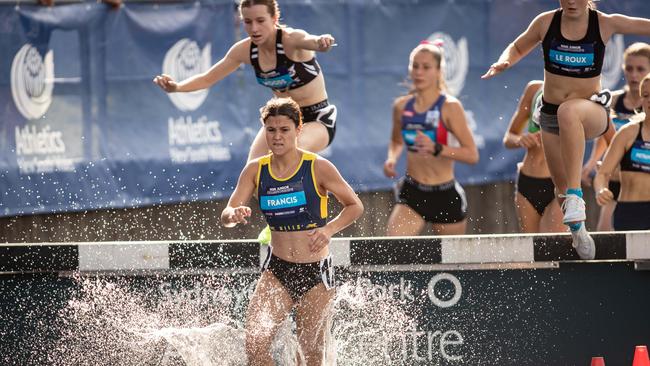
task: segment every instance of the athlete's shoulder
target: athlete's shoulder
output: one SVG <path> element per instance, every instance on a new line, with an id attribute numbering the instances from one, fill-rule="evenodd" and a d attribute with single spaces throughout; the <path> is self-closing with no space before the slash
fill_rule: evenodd
<path id="1" fill-rule="evenodd" d="M 543 86 L 543 81 L 541 80 L 531 80 L 527 83 L 526 88 L 526 90 L 531 89 L 531 91 L 537 92 L 537 90 Z"/>
<path id="2" fill-rule="evenodd" d="M 462 104 L 460 100 L 457 98 L 451 95 L 447 94 L 445 94 L 445 101 L 443 105 L 443 107 L 445 106 L 449 106 L 458 107 L 462 108 Z"/>
<path id="3" fill-rule="evenodd" d="M 307 32 L 301 29 L 294 28 L 288 27 L 281 27 L 280 29 L 282 30 L 283 36 L 283 41 L 287 40 L 290 42 L 303 40 L 305 37 L 309 35 Z"/>
<path id="4" fill-rule="evenodd" d="M 548 30 L 552 21 L 552 20 L 555 15 L 560 9 L 554 9 L 549 11 L 543 12 L 539 14 L 535 17 L 531 23 L 531 28 L 539 32 Z"/>
<path id="5" fill-rule="evenodd" d="M 642 126 L 642 121 L 631 121 L 622 126 L 615 134 L 615 139 L 617 140 L 619 139 L 631 144 L 636 138 Z"/>
<path id="6" fill-rule="evenodd" d="M 412 94 L 406 94 L 408 95 L 403 95 L 398 97 L 394 99 L 393 104 L 393 108 L 403 109 L 409 101 L 416 97 Z"/>
<path id="7" fill-rule="evenodd" d="M 250 38 L 251 37 L 247 37 L 234 43 L 228 52 L 228 56 L 229 56 L 241 62 L 245 62 L 249 61 L 249 55 L 252 42 Z"/>

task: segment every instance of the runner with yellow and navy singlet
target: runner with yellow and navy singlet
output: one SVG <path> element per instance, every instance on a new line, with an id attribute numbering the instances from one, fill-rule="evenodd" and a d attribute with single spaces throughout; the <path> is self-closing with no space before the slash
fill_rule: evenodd
<path id="1" fill-rule="evenodd" d="M 280 325 L 295 307 L 298 341 L 304 357 L 301 364 L 318 365 L 322 363 L 325 334 L 328 330 L 328 318 L 335 289 L 334 269 L 329 249 L 331 237 L 357 219 L 363 213 L 363 204 L 332 163 L 317 155 L 297 148 L 297 139 L 303 128 L 300 106 L 290 98 L 271 99 L 262 109 L 261 116 L 264 127 L 264 136 L 272 154 L 249 161 L 241 173 L 236 187 L 221 215 L 221 223 L 227 227 L 247 223 L 251 213 L 248 203 L 253 196 L 257 195 L 260 208 L 271 230 L 271 244 L 267 246 L 260 277 L 246 313 L 246 349 L 250 365 L 272 365 L 271 344 Z M 327 193 L 333 194 L 343 207 L 339 214 L 331 221 L 327 220 Z"/>

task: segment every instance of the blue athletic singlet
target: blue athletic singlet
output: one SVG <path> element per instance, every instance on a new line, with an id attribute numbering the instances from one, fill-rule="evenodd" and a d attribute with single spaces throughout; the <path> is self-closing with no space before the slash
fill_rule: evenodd
<path id="1" fill-rule="evenodd" d="M 553 16 L 551 23 L 542 43 L 546 71 L 557 75 L 581 78 L 588 78 L 595 77 L 601 74 L 605 52 L 605 45 L 601 38 L 597 11 L 590 9 L 588 28 L 585 36 L 580 40 L 574 41 L 568 40 L 562 36 L 561 29 L 561 23 L 562 9 L 558 9 Z"/>
<path id="2" fill-rule="evenodd" d="M 643 121 L 639 125 L 639 132 L 632 146 L 625 153 L 620 163 L 620 170 L 622 171 L 641 172 L 650 173 L 650 141 L 644 141 L 642 135 Z"/>
<path id="3" fill-rule="evenodd" d="M 251 63 L 254 69 L 258 83 L 277 91 L 284 91 L 294 89 L 302 86 L 308 83 L 319 75 L 320 71 L 320 67 L 315 57 L 308 61 L 304 62 L 294 62 L 287 57 L 284 50 L 282 42 L 282 29 L 278 28 L 276 35 L 276 66 L 274 69 L 267 71 L 262 70 L 259 63 L 259 53 L 257 45 L 251 42 L 250 53 Z"/>
<path id="4" fill-rule="evenodd" d="M 635 110 L 629 110 L 624 104 L 624 98 L 627 92 L 625 90 L 618 98 L 613 108 L 615 114 L 612 120 L 615 126 L 615 130 L 619 130 L 621 127 L 630 122 L 630 118 L 635 115 Z"/>
<path id="5" fill-rule="evenodd" d="M 446 145 L 448 141 L 448 132 L 442 120 L 441 110 L 446 98 L 445 94 L 441 94 L 437 101 L 424 113 L 417 113 L 414 106 L 415 102 L 415 97 L 411 98 L 406 104 L 402 113 L 401 119 L 402 127 L 402 134 L 403 140 L 409 151 L 416 151 L 414 144 L 417 132 L 420 131 L 429 137 L 433 141 L 441 144 Z"/>
<path id="6" fill-rule="evenodd" d="M 257 191 L 260 208 L 271 230 L 276 231 L 299 231 L 325 226 L 327 217 L 327 196 L 321 196 L 317 191 L 314 173 L 314 163 L 317 158 L 315 154 L 304 152 L 297 169 L 290 177 L 283 179 L 278 178 L 273 175 L 270 166 L 272 154 L 260 158 L 258 167 L 257 184 Z"/>

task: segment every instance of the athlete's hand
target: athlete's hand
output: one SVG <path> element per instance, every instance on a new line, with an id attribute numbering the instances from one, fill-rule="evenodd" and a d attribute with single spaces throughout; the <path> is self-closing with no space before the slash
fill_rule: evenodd
<path id="1" fill-rule="evenodd" d="M 310 240 L 309 246 L 311 251 L 315 253 L 321 250 L 330 243 L 331 239 L 331 234 L 324 228 L 317 228 L 309 231 L 307 234 L 309 236 Z"/>
<path id="2" fill-rule="evenodd" d="M 614 201 L 614 196 L 612 192 L 607 188 L 604 188 L 597 192 L 596 199 L 598 205 L 603 206 L 609 203 Z"/>
<path id="3" fill-rule="evenodd" d="M 519 137 L 518 142 L 519 146 L 523 147 L 527 149 L 535 147 L 541 146 L 541 136 L 539 132 L 534 132 L 536 133 L 525 134 Z"/>
<path id="4" fill-rule="evenodd" d="M 414 144 L 416 147 L 419 154 L 430 155 L 434 152 L 435 147 L 435 143 L 431 139 L 431 138 L 419 130 L 418 130 L 415 137 Z"/>
<path id="5" fill-rule="evenodd" d="M 318 51 L 325 52 L 329 51 L 335 44 L 335 38 L 329 34 L 324 34 L 319 37 L 317 41 Z"/>
<path id="6" fill-rule="evenodd" d="M 171 76 L 166 74 L 156 76 L 152 81 L 156 84 L 167 93 L 176 92 L 178 88 L 178 84 L 175 82 Z"/>
<path id="7" fill-rule="evenodd" d="M 499 62 L 493 63 L 485 74 L 480 77 L 483 79 L 487 79 L 492 77 L 500 73 L 506 69 L 510 66 L 510 62 L 508 61 L 503 61 Z"/>
<path id="8" fill-rule="evenodd" d="M 387 159 L 384 164 L 383 169 L 384 175 L 390 178 L 395 178 L 397 175 L 395 168 L 397 162 L 393 159 Z"/>
<path id="9" fill-rule="evenodd" d="M 251 209 L 246 206 L 240 206 L 232 209 L 229 213 L 227 217 L 227 224 L 234 226 L 237 224 L 247 224 L 248 222 L 246 218 L 251 216 Z"/>

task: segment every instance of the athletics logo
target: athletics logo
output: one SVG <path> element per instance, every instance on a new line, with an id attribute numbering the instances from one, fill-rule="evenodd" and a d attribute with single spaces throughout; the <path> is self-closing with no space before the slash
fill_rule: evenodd
<path id="1" fill-rule="evenodd" d="M 619 34 L 612 36 L 612 37 L 607 45 L 604 60 L 602 71 L 602 87 L 606 89 L 613 89 L 618 85 L 621 80 L 622 74 L 621 66 L 623 62 L 623 54 L 625 47 L 623 36 Z"/>
<path id="2" fill-rule="evenodd" d="M 54 74 L 53 53 L 50 49 L 43 60 L 41 55 L 35 47 L 30 44 L 25 44 L 17 53 L 13 60 L 11 70 L 11 89 L 14 102 L 18 110 L 27 120 L 34 120 L 40 118 L 46 113 L 52 101 L 52 97 Z"/>
<path id="3" fill-rule="evenodd" d="M 445 80 L 450 94 L 455 96 L 459 94 L 463 88 L 468 70 L 469 64 L 469 60 L 468 43 L 466 37 L 461 37 L 456 44 L 452 38 L 448 34 L 441 32 L 436 32 L 428 37 L 429 42 L 439 39 L 443 40 L 444 68 Z"/>
<path id="4" fill-rule="evenodd" d="M 211 45 L 209 42 L 201 51 L 196 42 L 186 38 L 183 38 L 170 48 L 166 54 L 164 60 L 162 72 L 171 76 L 177 81 L 181 81 L 187 78 L 205 71 L 209 69 L 211 65 Z M 169 93 L 168 95 L 173 104 L 180 110 L 185 111 L 193 111 L 200 107 L 208 95 L 208 89 L 185 93 Z"/>

